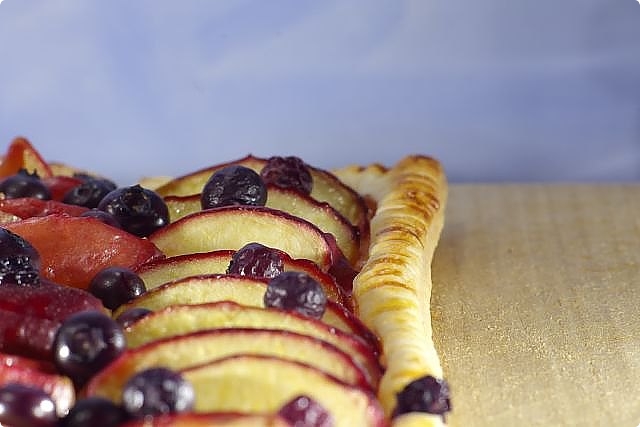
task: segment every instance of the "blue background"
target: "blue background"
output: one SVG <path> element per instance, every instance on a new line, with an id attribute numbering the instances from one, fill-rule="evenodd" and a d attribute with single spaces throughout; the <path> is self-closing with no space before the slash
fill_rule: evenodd
<path id="1" fill-rule="evenodd" d="M 296 154 L 320 168 L 374 162 L 390 164 L 411 152 L 433 154 L 442 160 L 452 181 L 636 181 L 640 179 L 640 5 L 637 0 L 459 0 L 240 0 L 236 1 L 50 0 L 4 0 L 0 6 L 0 140 L 4 145 L 17 135 L 26 135 L 47 158 L 90 168 L 126 184 L 146 175 L 177 174 L 246 155 Z"/>

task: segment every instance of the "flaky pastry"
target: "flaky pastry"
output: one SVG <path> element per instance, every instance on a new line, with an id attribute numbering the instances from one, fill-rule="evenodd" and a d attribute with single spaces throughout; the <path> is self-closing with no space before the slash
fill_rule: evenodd
<path id="1" fill-rule="evenodd" d="M 368 167 L 353 166 L 333 171 L 341 180 L 361 194 L 375 201 L 376 209 L 371 221 L 371 239 L 368 254 L 361 270 L 353 283 L 353 297 L 358 316 L 381 338 L 386 369 L 377 394 L 388 415 L 393 412 L 396 402 L 396 394 L 414 379 L 426 375 L 442 378 L 442 369 L 432 338 L 430 310 L 431 281 L 431 263 L 443 226 L 447 192 L 446 178 L 440 163 L 433 158 L 414 155 L 405 158 L 390 169 L 376 164 Z M 394 418 L 393 426 L 434 426 L 445 425 L 441 416 L 415 412 Z"/>

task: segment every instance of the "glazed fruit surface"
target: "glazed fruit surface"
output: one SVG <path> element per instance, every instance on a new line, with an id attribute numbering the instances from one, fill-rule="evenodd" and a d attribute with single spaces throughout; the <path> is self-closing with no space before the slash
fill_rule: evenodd
<path id="1" fill-rule="evenodd" d="M 352 297 L 352 281 L 366 257 L 372 211 L 362 196 L 328 172 L 313 167 L 296 157 L 246 158 L 210 166 L 149 188 L 136 184 L 120 188 L 109 179 L 62 164 L 48 163 L 25 138 L 14 139 L 0 162 L 0 270 L 0 351 L 47 364 L 57 384 L 72 383 L 73 398 L 64 403 L 41 384 L 45 369 L 32 370 L 14 386 L 0 390 L 0 396 L 24 396 L 24 406 L 9 407 L 0 417 L 0 424 L 76 426 L 93 419 L 98 426 L 137 425 L 143 417 L 151 425 L 199 425 L 209 419 L 223 424 L 330 426 L 389 426 L 394 414 L 387 412 L 376 396 L 386 366 L 379 337 L 357 318 L 357 308 Z M 419 411 L 442 415 L 449 409 L 447 384 L 427 377 L 398 394 L 398 416 L 405 412 Z M 41 404 L 52 408 L 40 421 L 29 405 Z"/>

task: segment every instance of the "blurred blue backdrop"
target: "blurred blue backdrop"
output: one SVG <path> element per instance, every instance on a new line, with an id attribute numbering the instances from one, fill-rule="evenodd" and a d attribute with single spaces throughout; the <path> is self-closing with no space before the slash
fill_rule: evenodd
<path id="1" fill-rule="evenodd" d="M 632 181 L 640 180 L 640 5 L 637 0 L 446 1 L 442 0 L 180 0 L 4 0 L 0 6 L 0 142 L 7 143 L 16 135 L 26 135 L 47 158 L 87 167 L 126 184 L 146 175 L 177 174 L 245 155 L 295 154 L 320 167 L 376 162 L 391 164 L 407 153 L 420 152 L 440 157 L 453 181 Z"/>

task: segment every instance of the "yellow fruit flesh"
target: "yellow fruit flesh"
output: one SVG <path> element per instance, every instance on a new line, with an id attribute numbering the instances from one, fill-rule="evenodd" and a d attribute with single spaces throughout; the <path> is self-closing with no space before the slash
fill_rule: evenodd
<path id="1" fill-rule="evenodd" d="M 277 310 L 270 310 L 252 307 L 246 307 L 231 303 L 215 303 L 187 306 L 173 306 L 154 313 L 140 320 L 124 330 L 129 348 L 134 348 L 158 339 L 175 336 L 206 329 L 238 327 L 265 329 L 280 329 L 308 335 L 329 342 L 349 354 L 366 372 L 373 381 L 380 376 L 380 368 L 374 355 L 369 347 L 351 335 L 329 327 L 321 322 Z"/>
<path id="2" fill-rule="evenodd" d="M 108 398 L 116 402 L 120 401 L 123 385 L 134 373 L 150 367 L 162 366 L 177 370 L 202 364 L 233 355 L 250 354 L 279 357 L 309 364 L 323 370 L 349 384 L 356 385 L 366 383 L 375 387 L 374 378 L 368 378 L 368 374 L 351 360 L 351 356 L 334 346 L 323 341 L 304 335 L 266 330 L 229 329 L 218 331 L 209 331 L 157 342 L 129 352 L 115 365 L 93 379 L 89 386 L 90 393 Z"/>
<path id="3" fill-rule="evenodd" d="M 368 392 L 336 381 L 322 372 L 281 359 L 251 357 L 247 356 L 221 360 L 208 365 L 183 371 L 184 377 L 194 385 L 196 397 L 195 411 L 244 411 L 273 413 L 296 396 L 306 395 L 315 400 L 329 411 L 334 418 L 336 427 L 367 427 L 375 425 L 376 415 L 373 405 L 377 403 Z"/>
<path id="4" fill-rule="evenodd" d="M 225 249 L 237 250 L 249 243 L 255 242 L 284 251 L 293 258 L 301 258 L 313 261 L 326 271 L 331 264 L 331 250 L 322 233 L 318 228 L 307 222 L 271 209 L 263 208 L 232 207 L 204 211 L 193 214 L 173 223 L 150 236 L 150 240 L 167 256 L 171 256 Z"/>
<path id="5" fill-rule="evenodd" d="M 264 307 L 264 296 L 267 286 L 266 282 L 245 277 L 218 275 L 210 275 L 206 276 L 191 276 L 176 282 L 166 284 L 149 291 L 143 295 L 120 307 L 113 315 L 117 316 L 128 308 L 141 307 L 154 311 L 178 304 L 199 304 L 212 302 L 231 301 L 242 305 L 256 307 Z M 348 333 L 357 333 L 349 323 L 340 309 L 334 302 L 329 304 L 321 320 L 325 323 Z"/>
<path id="6" fill-rule="evenodd" d="M 367 214 L 366 207 L 358 194 L 342 183 L 334 176 L 328 172 L 315 168 L 310 169 L 313 181 L 311 196 L 318 201 L 328 203 L 348 220 L 353 226 L 359 226 L 366 220 Z M 157 192 L 163 196 L 175 195 L 180 196 L 187 196 L 201 193 L 202 189 L 214 171 L 231 164 L 239 164 L 250 168 L 259 173 L 267 160 L 249 156 L 232 162 L 201 170 L 188 175 L 176 178 L 157 188 Z"/>
<path id="7" fill-rule="evenodd" d="M 147 290 L 151 290 L 166 283 L 192 276 L 211 274 L 225 274 L 232 257 L 233 251 L 222 251 L 186 255 L 162 260 L 139 271 L 138 274 L 144 282 Z M 299 271 L 307 273 L 321 284 L 329 300 L 345 304 L 345 297 L 337 286 L 333 277 L 323 272 L 314 264 L 306 260 L 296 260 L 284 259 L 284 271 Z"/>
<path id="8" fill-rule="evenodd" d="M 296 192 L 281 189 L 269 185 L 266 207 L 283 211 L 306 220 L 314 224 L 324 232 L 332 234 L 336 238 L 336 242 L 347 259 L 353 266 L 357 263 L 360 253 L 360 242 L 359 233 L 355 227 L 350 223 L 337 211 L 327 204 L 323 204 Z M 170 213 L 171 222 L 201 210 L 200 194 L 186 197 L 167 197 L 165 201 Z"/>

